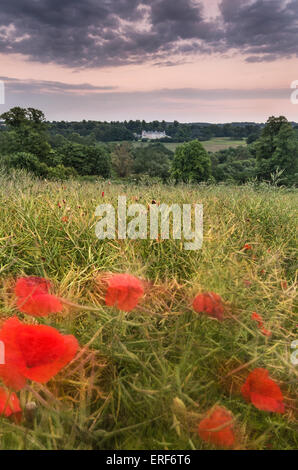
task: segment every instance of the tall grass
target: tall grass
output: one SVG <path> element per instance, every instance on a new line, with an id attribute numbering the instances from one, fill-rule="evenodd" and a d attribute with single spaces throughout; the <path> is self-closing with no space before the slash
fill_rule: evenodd
<path id="1" fill-rule="evenodd" d="M 17 424 L 0 418 L 0 449 L 203 449 L 210 448 L 197 437 L 196 424 L 202 414 L 217 402 L 225 406 L 236 416 L 241 436 L 239 448 L 254 449 L 292 449 L 297 447 L 295 428 L 295 390 L 297 370 L 290 360 L 292 343 L 297 337 L 294 309 L 296 278 L 296 224 L 297 192 L 268 186 L 258 187 L 205 186 L 147 187 L 114 184 L 69 182 L 59 183 L 35 180 L 23 174 L 0 176 L 0 304 L 1 320 L 17 314 L 12 291 L 13 280 L 22 274 L 47 277 L 53 281 L 60 296 L 83 307 L 69 308 L 61 315 L 47 317 L 43 322 L 56 327 L 62 332 L 76 335 L 83 348 L 78 358 L 45 386 L 33 383 L 20 393 L 23 406 L 32 401 L 38 406 L 35 411 L 26 410 L 22 423 Z M 204 203 L 204 239 L 203 250 L 186 252 L 181 241 L 131 240 L 99 241 L 95 235 L 95 207 L 104 201 L 117 205 L 118 195 L 125 195 L 132 204 L 136 195 L 145 204 L 151 203 L 152 198 L 164 203 Z M 146 297 L 140 307 L 125 315 L 116 309 L 105 307 L 95 284 L 96 275 L 104 271 L 129 272 L 149 282 Z M 256 367 L 265 367 L 281 386 L 285 397 L 286 414 L 280 415 L 259 411 L 244 401 L 238 390 L 249 371 Z M 193 313 L 190 300 L 200 291 L 214 291 L 221 295 L 227 306 L 228 318 L 222 323 Z M 258 311 L 273 334 L 269 339 L 262 335 L 251 318 L 252 311 Z M 179 420 L 172 405 L 176 396 L 183 401 L 192 419 Z M 249 252 L 242 250 L 246 242 L 253 246 Z"/>

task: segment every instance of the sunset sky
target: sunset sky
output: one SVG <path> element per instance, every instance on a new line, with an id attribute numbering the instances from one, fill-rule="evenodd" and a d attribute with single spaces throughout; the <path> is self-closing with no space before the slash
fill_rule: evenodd
<path id="1" fill-rule="evenodd" d="M 195 122 L 265 121 L 271 115 L 285 115 L 289 120 L 298 121 L 298 106 L 291 103 L 291 83 L 298 78 L 298 0 L 37 0 L 0 0 L 0 78 L 5 84 L 6 103 L 0 105 L 0 114 L 13 106 L 35 107 L 43 110 L 49 120 L 123 120 L 135 119 Z"/>

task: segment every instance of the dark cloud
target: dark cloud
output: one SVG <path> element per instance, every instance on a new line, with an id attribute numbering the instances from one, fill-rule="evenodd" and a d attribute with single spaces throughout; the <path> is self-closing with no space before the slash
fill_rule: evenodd
<path id="1" fill-rule="evenodd" d="M 280 57 L 298 56 L 297 40 L 298 38 L 298 0 L 222 0 L 220 4 L 220 9 L 225 30 L 225 39 L 227 48 L 235 48 L 248 55 L 246 60 L 250 62 L 273 61 Z"/>
<path id="2" fill-rule="evenodd" d="M 19 53 L 27 56 L 32 60 L 47 63 L 51 62 L 72 67 L 97 67 L 143 63 L 147 61 L 164 64 L 172 64 L 178 55 L 186 57 L 195 54 L 225 53 L 236 50 L 245 55 L 249 62 L 274 60 L 281 56 L 297 55 L 298 17 L 298 0 L 220 0 L 220 15 L 216 18 L 207 18 L 202 1 L 194 0 L 0 0 L 0 53 Z"/>

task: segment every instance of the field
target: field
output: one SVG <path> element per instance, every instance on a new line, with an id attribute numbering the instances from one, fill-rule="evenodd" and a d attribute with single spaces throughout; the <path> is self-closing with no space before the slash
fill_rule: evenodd
<path id="1" fill-rule="evenodd" d="M 5 176 L 0 177 L 0 303 L 1 321 L 15 315 L 24 322 L 51 325 L 63 333 L 75 335 L 79 341 L 81 349 L 74 361 L 45 385 L 31 382 L 19 393 L 23 409 L 29 401 L 37 405 L 35 411 L 26 410 L 20 423 L 0 417 L 0 449 L 213 449 L 198 437 L 197 427 L 204 414 L 217 403 L 233 412 L 237 433 L 236 449 L 296 449 L 297 445 L 295 414 L 297 410 L 296 396 L 297 370 L 291 360 L 291 344 L 297 337 L 294 309 L 296 279 L 296 209 L 298 205 L 297 192 L 263 185 L 258 187 L 200 186 L 160 186 L 144 187 L 121 184 L 68 182 L 63 183 L 33 180 L 25 175 Z M 136 195 L 146 205 L 153 199 L 166 203 L 204 203 L 204 243 L 201 251 L 185 251 L 180 240 L 98 240 L 95 235 L 95 208 L 103 202 L 116 204 L 118 195 L 125 195 L 132 204 Z M 16 278 L 23 275 L 45 277 L 53 281 L 56 295 L 66 300 L 63 312 L 40 319 L 32 319 L 16 309 L 13 287 Z M 146 281 L 146 294 L 139 306 L 127 315 L 113 307 L 106 307 L 96 278 L 103 272 L 128 272 Z M 240 389 L 250 371 L 256 368 L 268 368 L 271 377 L 280 385 L 284 397 L 285 414 L 277 414 L 259 410 L 243 399 Z M 225 302 L 225 319 L 221 322 L 193 311 L 192 300 L 198 292 L 215 291 Z M 272 332 L 271 336 L 264 336 L 251 316 L 254 311 L 262 316 L 267 330 Z"/>
<path id="2" fill-rule="evenodd" d="M 244 140 L 235 140 L 228 138 L 213 138 L 208 141 L 203 141 L 202 144 L 205 148 L 208 151 L 215 152 L 217 151 L 226 149 L 230 147 L 245 146 L 246 146 L 246 141 Z M 176 143 L 166 143 L 162 144 L 164 145 L 170 150 L 174 152 L 175 152 L 176 147 L 182 144 Z M 140 146 L 147 145 L 147 143 L 138 142 L 134 142 L 133 145 L 137 147 Z"/>

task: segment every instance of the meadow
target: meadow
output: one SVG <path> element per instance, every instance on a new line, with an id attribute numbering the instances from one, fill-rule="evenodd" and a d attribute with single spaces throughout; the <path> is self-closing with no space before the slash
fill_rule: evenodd
<path id="1" fill-rule="evenodd" d="M 206 150 L 211 152 L 215 152 L 226 149 L 230 147 L 246 146 L 247 145 L 245 140 L 232 139 L 228 137 L 223 137 L 219 138 L 215 137 L 209 140 L 201 142 L 203 146 Z M 169 142 L 162 144 L 174 153 L 177 147 L 177 146 L 182 144 Z M 137 147 L 147 145 L 147 143 L 139 142 L 133 142 L 133 146 Z"/>
<path id="2" fill-rule="evenodd" d="M 49 182 L 17 173 L 0 176 L 0 302 L 1 322 L 14 315 L 23 321 L 53 326 L 63 333 L 75 335 L 81 347 L 75 359 L 44 386 L 31 381 L 19 394 L 24 413 L 20 423 L 0 417 L 0 449 L 170 449 L 213 449 L 199 438 L 197 431 L 198 422 L 213 405 L 220 404 L 233 413 L 237 430 L 237 449 L 297 449 L 296 419 L 297 415 L 297 367 L 291 363 L 291 343 L 298 339 L 294 306 L 297 278 L 297 191 L 268 185 L 249 184 L 239 187 L 220 185 L 137 186 L 104 182 Z M 95 208 L 102 202 L 116 204 L 118 195 L 125 195 L 132 204 L 137 196 L 144 205 L 156 201 L 181 204 L 200 203 L 204 204 L 204 242 L 201 251 L 185 251 L 180 240 L 98 240 L 95 235 Z M 64 312 L 40 319 L 33 319 L 17 311 L 13 290 L 15 279 L 23 275 L 44 277 L 53 281 L 56 296 L 65 299 Z M 105 272 L 130 273 L 146 281 L 146 293 L 139 306 L 129 313 L 105 306 L 99 278 Z M 283 391 L 285 406 L 285 414 L 261 411 L 243 399 L 240 390 L 249 372 L 255 368 L 266 368 Z M 192 300 L 198 292 L 215 291 L 225 302 L 225 319 L 221 322 L 193 311 Z M 264 336 L 252 318 L 253 311 L 261 315 L 271 336 Z M 34 407 L 25 406 L 34 401 Z"/>

